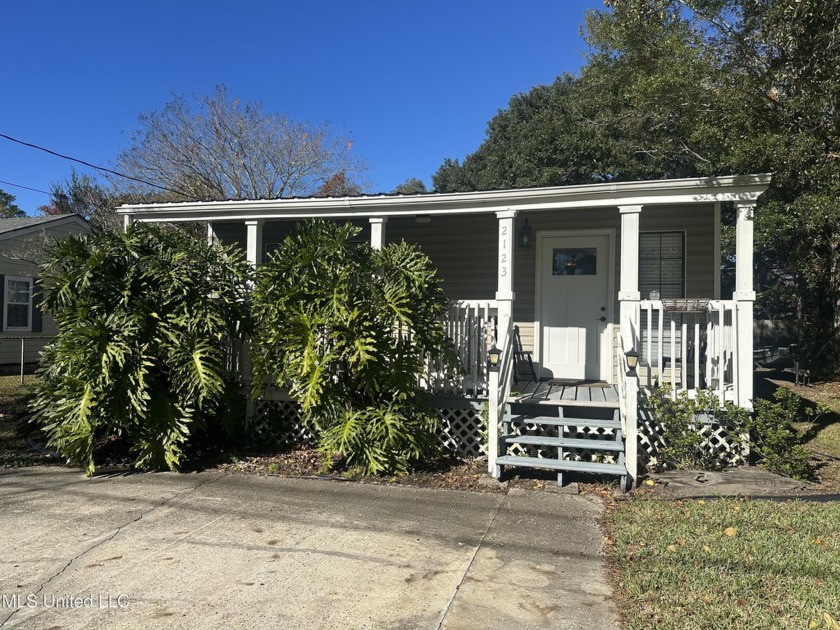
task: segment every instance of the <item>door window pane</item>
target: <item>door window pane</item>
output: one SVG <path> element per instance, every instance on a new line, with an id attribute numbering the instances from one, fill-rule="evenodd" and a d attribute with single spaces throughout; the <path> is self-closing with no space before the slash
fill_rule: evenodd
<path id="1" fill-rule="evenodd" d="M 597 271 L 597 248 L 579 248 L 575 249 L 561 248 L 557 248 L 553 250 L 552 267 L 552 275 L 596 275 Z"/>

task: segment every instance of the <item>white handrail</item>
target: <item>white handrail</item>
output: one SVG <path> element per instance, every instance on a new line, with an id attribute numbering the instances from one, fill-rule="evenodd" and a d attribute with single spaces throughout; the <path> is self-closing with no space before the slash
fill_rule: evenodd
<path id="1" fill-rule="evenodd" d="M 488 409 L 488 471 L 493 477 L 498 477 L 500 472 L 496 464 L 499 450 L 499 427 L 510 392 L 513 369 L 513 322 L 511 317 L 502 338 L 502 346 L 498 369 L 490 371 L 489 376 Z"/>
<path id="2" fill-rule="evenodd" d="M 638 457 L 638 400 L 639 388 L 638 365 L 636 370 L 630 370 L 627 360 L 627 351 L 639 349 L 641 342 L 632 321 L 625 316 L 621 322 L 621 327 L 619 332 L 621 353 L 619 362 L 620 368 L 619 380 L 621 407 L 620 411 L 622 431 L 625 442 L 625 464 L 631 484 L 635 485 L 637 477 Z"/>

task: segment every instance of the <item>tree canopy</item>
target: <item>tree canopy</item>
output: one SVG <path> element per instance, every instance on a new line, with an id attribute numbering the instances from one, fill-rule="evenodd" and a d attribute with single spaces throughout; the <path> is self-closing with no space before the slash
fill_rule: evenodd
<path id="1" fill-rule="evenodd" d="M 25 212 L 13 202 L 16 200 L 15 196 L 0 189 L 0 218 L 25 217 Z"/>
<path id="2" fill-rule="evenodd" d="M 226 87 L 219 85 L 213 94 L 199 97 L 195 106 L 182 96 L 177 96 L 158 110 L 139 114 L 140 128 L 133 133 L 131 146 L 116 157 L 117 169 L 126 174 L 184 194 L 178 200 L 214 200 L 276 198 L 314 194 L 340 173 L 348 182 L 362 173 L 363 167 L 351 152 L 352 140 L 349 135 L 338 133 L 327 123 L 317 124 L 295 121 L 280 113 L 265 111 L 259 102 L 244 103 L 229 96 Z"/>
<path id="3" fill-rule="evenodd" d="M 359 194 L 366 166 L 352 153 L 352 140 L 349 134 L 337 133 L 329 123 L 317 124 L 296 121 L 278 112 L 264 110 L 259 102 L 244 103 L 229 96 L 225 86 L 218 86 L 213 93 L 190 100 L 178 95 L 157 110 L 139 114 L 139 128 L 131 136 L 131 145 L 116 157 L 114 169 L 128 177 L 109 175 L 103 179 L 73 172 L 67 180 L 53 185 L 51 202 L 38 210 L 47 214 L 79 213 L 89 219 L 95 227 L 118 229 L 122 224 L 113 210 L 120 204 L 206 200 L 252 199 L 315 195 L 338 196 Z"/>

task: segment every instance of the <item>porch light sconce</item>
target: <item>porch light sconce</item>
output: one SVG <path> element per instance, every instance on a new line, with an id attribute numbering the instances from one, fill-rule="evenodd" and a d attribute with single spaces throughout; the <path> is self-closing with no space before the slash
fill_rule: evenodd
<path id="1" fill-rule="evenodd" d="M 629 371 L 628 374 L 631 375 L 635 374 L 638 364 L 639 355 L 638 351 L 631 349 L 625 353 L 626 358 Z"/>
<path id="2" fill-rule="evenodd" d="M 431 215 L 416 215 L 415 218 L 416 223 L 423 224 L 427 224 L 431 222 Z"/>
<path id="3" fill-rule="evenodd" d="M 490 371 L 497 371 L 499 368 L 499 364 L 502 352 L 499 348 L 494 345 L 488 352 L 488 363 Z"/>
<path id="4" fill-rule="evenodd" d="M 521 248 L 530 248 L 532 244 L 532 228 L 529 226 L 527 218 L 523 227 L 519 230 L 518 237 L 518 243 Z"/>

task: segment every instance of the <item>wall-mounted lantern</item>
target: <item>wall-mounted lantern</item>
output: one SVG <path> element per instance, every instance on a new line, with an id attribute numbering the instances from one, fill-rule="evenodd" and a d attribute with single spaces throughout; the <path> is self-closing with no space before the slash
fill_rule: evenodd
<path id="1" fill-rule="evenodd" d="M 502 352 L 499 348 L 494 345 L 488 352 L 488 363 L 490 371 L 497 371 L 499 368 L 499 364 Z"/>
<path id="2" fill-rule="evenodd" d="M 523 227 L 519 230 L 518 237 L 518 243 L 520 247 L 525 248 L 530 248 L 532 244 L 532 228 L 529 226 L 527 218 Z"/>
<path id="3" fill-rule="evenodd" d="M 638 351 L 631 349 L 625 353 L 628 369 L 628 375 L 635 375 L 638 364 L 639 355 Z"/>

